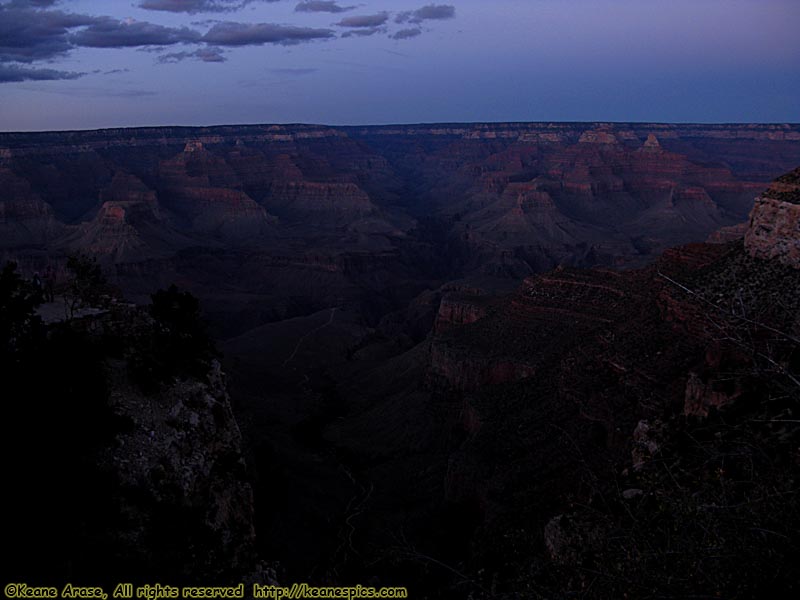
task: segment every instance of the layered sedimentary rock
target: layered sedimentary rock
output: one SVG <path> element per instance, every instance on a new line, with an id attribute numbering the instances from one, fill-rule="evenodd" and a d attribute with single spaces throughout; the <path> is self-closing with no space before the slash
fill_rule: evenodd
<path id="1" fill-rule="evenodd" d="M 509 270 L 523 276 L 526 265 L 535 272 L 561 263 L 582 266 L 596 264 L 619 265 L 640 265 L 668 246 L 704 238 L 712 231 L 741 220 L 750 209 L 753 196 L 764 187 L 762 183 L 742 181 L 721 164 L 702 164 L 666 148 L 653 132 L 642 142 L 632 131 L 617 127 L 605 126 L 584 130 L 577 139 L 566 139 L 557 144 L 534 144 L 518 140 L 511 142 L 485 142 L 480 146 L 459 140 L 430 154 L 419 175 L 430 180 L 431 191 L 424 196 L 442 213 L 455 221 L 453 231 L 485 266 L 488 262 L 495 271 Z M 462 157 L 462 166 L 453 163 L 453 156 Z"/>
<path id="2" fill-rule="evenodd" d="M 116 263 L 115 282 L 137 299 L 148 297 L 147 281 L 183 282 L 219 315 L 242 311 L 257 321 L 329 308 L 328 297 L 369 309 L 375 320 L 427 289 L 437 289 L 452 278 L 519 280 L 558 266 L 626 268 L 647 264 L 669 245 L 704 240 L 712 232 L 746 219 L 754 198 L 794 155 L 800 164 L 800 128 L 791 125 L 703 126 L 591 123 L 511 123 L 388 127 L 331 128 L 320 126 L 237 126 L 206 128 L 156 128 L 32 134 L 0 134 L 0 162 L 28 187 L 15 196 L 27 206 L 51 207 L 57 239 L 40 234 L 34 248 L 17 240 L 29 235 L 21 218 L 6 219 L 6 226 L 21 233 L 5 237 L 7 257 L 35 266 L 82 249 Z M 225 322 L 261 325 L 232 315 Z M 225 297 L 235 289 L 235 302 Z"/>
<path id="3" fill-rule="evenodd" d="M 517 292 L 506 298 L 492 300 L 478 297 L 469 302 L 465 298 L 459 299 L 462 314 L 460 319 L 453 318 L 452 299 L 443 299 L 439 318 L 441 323 L 431 345 L 431 370 L 436 377 L 440 377 L 456 390 L 472 390 L 485 385 L 511 382 L 537 375 L 550 357 L 582 337 L 605 327 L 640 296 L 636 289 L 636 281 L 630 281 L 611 271 L 599 270 L 585 271 L 564 269 L 527 279 Z"/>
<path id="4" fill-rule="evenodd" d="M 738 224 L 721 228 L 710 234 L 706 241 L 709 243 L 726 243 L 742 239 L 748 231 L 749 223 L 743 222 Z"/>
<path id="5" fill-rule="evenodd" d="M 456 292 L 451 292 L 444 295 L 440 302 L 434 325 L 434 331 L 438 332 L 442 332 L 452 327 L 473 323 L 481 318 L 485 315 L 486 309 L 483 297 Z"/>
<path id="6" fill-rule="evenodd" d="M 32 191 L 30 185 L 26 180 L 15 175 L 10 169 L 0 168 L 0 246 L 7 248 L 34 246 L 43 244 L 55 238 L 64 230 L 64 226 L 57 220 L 51 207 L 41 199 L 39 195 Z"/>
<path id="7" fill-rule="evenodd" d="M 371 202 L 367 194 L 354 183 L 324 183 L 304 181 L 302 179 L 279 182 L 272 185 L 269 194 L 264 201 L 266 206 L 274 213 L 285 216 L 292 221 L 331 226 L 351 223 L 377 213 L 377 209 Z"/>
<path id="8" fill-rule="evenodd" d="M 750 223 L 745 239 L 745 246 L 751 256 L 769 260 L 776 260 L 780 263 L 800 269 L 800 168 L 777 179 L 756 201 L 750 217 Z"/>
<path id="9" fill-rule="evenodd" d="M 100 258 L 103 262 L 120 263 L 133 262 L 172 255 L 175 251 L 192 243 L 190 239 L 175 230 L 169 223 L 169 217 L 159 205 L 156 193 L 145 185 L 138 177 L 118 171 L 109 186 L 100 192 L 101 204 L 94 218 L 80 226 L 78 230 L 58 244 L 75 251 L 87 252 Z"/>
<path id="10" fill-rule="evenodd" d="M 231 240 L 243 239 L 268 234 L 272 220 L 266 211 L 244 192 L 234 171 L 225 161 L 206 150 L 199 140 L 189 140 L 183 152 L 159 164 L 159 177 L 162 200 L 166 206 L 188 222 L 191 230 L 202 233 L 218 235 Z"/>
<path id="11" fill-rule="evenodd" d="M 221 240 L 252 243 L 288 227 L 292 236 L 306 237 L 313 231 L 347 229 L 362 246 L 372 246 L 379 236 L 401 237 L 416 225 L 411 217 L 433 217 L 449 228 L 450 243 L 469 253 L 467 268 L 521 276 L 562 264 L 640 265 L 668 245 L 706 238 L 713 231 L 742 220 L 751 208 L 754 192 L 763 189 L 765 171 L 778 172 L 787 161 L 800 159 L 800 128 L 788 125 L 729 126 L 587 123 L 503 123 L 489 124 L 342 128 L 318 126 L 254 126 L 202 128 L 152 128 L 83 132 L 0 135 L 0 161 L 31 187 L 21 196 L 49 204 L 60 222 L 73 226 L 96 214 L 100 191 L 110 188 L 115 172 L 128 172 L 157 194 L 160 208 L 171 216 L 170 224 L 185 234 L 198 234 L 211 247 Z M 272 213 L 283 221 L 276 231 Z M 127 261 L 136 253 L 123 253 Z"/>

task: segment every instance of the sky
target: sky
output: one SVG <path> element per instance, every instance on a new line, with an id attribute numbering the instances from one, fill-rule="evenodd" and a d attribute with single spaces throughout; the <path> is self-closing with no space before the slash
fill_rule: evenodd
<path id="1" fill-rule="evenodd" d="M 55 130 L 137 126 L 260 123 L 379 124 L 438 122 L 538 121 L 757 122 L 800 122 L 800 0 L 443 0 L 256 0 L 0 0 L 0 131 Z"/>

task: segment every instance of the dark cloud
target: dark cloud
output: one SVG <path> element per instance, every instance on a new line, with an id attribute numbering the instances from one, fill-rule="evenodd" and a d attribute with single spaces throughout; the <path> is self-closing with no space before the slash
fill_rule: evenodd
<path id="1" fill-rule="evenodd" d="M 140 7 L 148 10 L 187 13 L 193 14 L 198 13 L 228 12 L 237 10 L 252 2 L 259 0 L 142 0 L 139 4 Z M 275 2 L 279 0 L 260 0 L 266 2 Z"/>
<path id="2" fill-rule="evenodd" d="M 220 63 L 226 61 L 223 49 L 210 47 L 208 48 L 201 48 L 192 52 L 185 51 L 165 54 L 158 57 L 157 62 L 164 64 L 169 63 L 176 63 L 184 60 L 191 59 L 209 63 Z"/>
<path id="3" fill-rule="evenodd" d="M 212 46 L 235 46 L 273 44 L 289 45 L 317 39 L 328 39 L 336 37 L 332 30 L 263 23 L 216 22 L 205 35 L 194 29 L 186 27 L 169 27 L 147 22 L 66 13 L 58 10 L 42 10 L 29 6 L 25 8 L 16 2 L 12 4 L 0 4 L 0 63 L 30 63 L 57 58 L 78 47 L 107 48 L 155 48 L 180 44 L 208 44 Z M 221 62 L 225 60 L 221 49 L 211 47 L 165 55 L 159 61 L 166 62 L 193 59 L 209 62 Z M 56 71 L 46 70 L 38 74 L 16 67 L 8 77 L 35 77 L 63 78 Z M 45 0 L 40 1 L 42 7 L 48 4 Z"/>
<path id="4" fill-rule="evenodd" d="M 217 23 L 222 22 L 218 19 L 202 19 L 204 20 L 192 21 L 190 24 L 195 27 L 210 27 Z"/>
<path id="5" fill-rule="evenodd" d="M 76 79 L 84 75 L 83 73 L 68 72 L 50 69 L 38 69 L 0 64 L 0 83 L 31 81 L 59 80 Z"/>
<path id="6" fill-rule="evenodd" d="M 195 48 L 161 55 L 156 61 L 163 63 L 196 60 L 204 62 L 225 62 L 224 47 L 271 44 L 286 45 L 336 37 L 334 30 L 267 23 L 214 22 L 205 34 L 191 27 L 171 27 L 147 22 L 64 12 L 50 8 L 59 0 L 0 0 L 0 82 L 16 82 L 38 80 L 74 79 L 84 74 L 52 69 L 34 69 L 28 64 L 57 59 L 80 47 L 101 48 L 134 48 L 164 52 L 163 47 L 191 43 Z M 268 2 L 276 0 L 138 0 L 138 4 L 145 8 L 187 13 L 214 10 L 226 10 L 256 1 Z M 363 17 L 349 26 L 365 30 L 359 35 L 370 35 L 374 33 L 368 23 L 384 24 L 388 18 L 387 12 L 370 17 Z M 348 9 L 334 2 L 306 0 L 307 10 L 343 11 Z M 104 73 L 108 75 L 125 71 L 115 69 Z"/>
<path id="7" fill-rule="evenodd" d="M 252 23 L 222 22 L 215 25 L 203 36 L 202 40 L 208 43 L 223 46 L 237 46 L 270 44 L 291 45 L 318 39 L 330 39 L 335 37 L 334 32 L 329 29 L 311 28 L 269 23 Z"/>
<path id="8" fill-rule="evenodd" d="M 368 28 L 359 28 L 353 29 L 342 34 L 343 39 L 344 38 L 356 36 L 361 37 L 365 37 L 374 35 L 378 33 L 384 33 L 387 31 L 386 27 L 372 27 Z"/>
<path id="9" fill-rule="evenodd" d="M 306 0 L 296 5 L 295 10 L 297 12 L 315 12 L 338 13 L 346 12 L 355 8 L 355 6 L 342 7 L 332 0 Z"/>
<path id="10" fill-rule="evenodd" d="M 59 0 L 12 0 L 7 3 L 8 6 L 26 8 L 43 8 L 50 7 L 61 1 Z"/>
<path id="11" fill-rule="evenodd" d="M 430 4 L 413 11 L 406 11 L 399 13 L 395 19 L 397 23 L 407 23 L 419 24 L 426 20 L 441 20 L 455 18 L 455 7 L 451 5 L 440 5 Z"/>
<path id="12" fill-rule="evenodd" d="M 115 48 L 164 45 L 173 45 L 178 43 L 197 42 L 200 38 L 200 33 L 188 28 L 172 28 L 146 22 L 135 21 L 131 22 L 120 21 L 109 17 L 101 17 L 84 29 L 73 34 L 69 37 L 69 41 L 78 46 L 101 48 Z"/>
<path id="13" fill-rule="evenodd" d="M 420 28 L 408 28 L 406 29 L 402 29 L 393 34 L 390 38 L 397 40 L 409 39 L 421 35 L 422 31 Z"/>
<path id="14" fill-rule="evenodd" d="M 65 13 L 61 11 L 46 11 L 18 8 L 8 5 L 0 5 L 0 62 L 8 62 L 12 61 L 28 63 L 39 60 L 48 60 L 67 53 L 72 46 L 69 40 L 70 30 L 95 23 L 97 18 L 84 15 Z"/>
<path id="15" fill-rule="evenodd" d="M 202 62 L 224 62 L 227 60 L 224 55 L 224 51 L 222 49 L 213 47 L 207 47 L 205 48 L 201 48 L 194 52 L 195 57 Z"/>
<path id="16" fill-rule="evenodd" d="M 171 28 L 146 22 L 122 21 L 109 17 L 97 17 L 54 10 L 41 10 L 30 8 L 16 8 L 0 4 L 0 63 L 16 62 L 25 63 L 48 60 L 63 56 L 76 47 L 114 48 L 173 45 L 179 43 L 198 42 L 201 36 L 200 32 L 187 28 Z"/>
<path id="17" fill-rule="evenodd" d="M 373 15 L 363 15 L 347 17 L 338 22 L 337 25 L 342 27 L 357 28 L 370 28 L 382 26 L 388 21 L 389 15 L 387 12 L 383 12 Z"/>

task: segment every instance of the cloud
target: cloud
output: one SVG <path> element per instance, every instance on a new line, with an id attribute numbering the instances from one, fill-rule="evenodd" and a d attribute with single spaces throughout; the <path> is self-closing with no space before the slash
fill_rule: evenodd
<path id="1" fill-rule="evenodd" d="M 28 81 L 63 80 L 76 79 L 84 75 L 84 73 L 68 72 L 50 69 L 38 69 L 0 64 L 0 83 L 4 83 Z"/>
<path id="2" fill-rule="evenodd" d="M 367 28 L 382 26 L 388 21 L 389 15 L 386 11 L 372 15 L 362 15 L 347 17 L 337 23 L 340 27 L 358 28 L 362 27 Z"/>
<path id="3" fill-rule="evenodd" d="M 387 31 L 386 27 L 371 27 L 367 28 L 357 28 L 343 33 L 341 37 L 345 38 L 354 36 L 365 37 L 374 35 L 378 33 L 384 33 Z"/>
<path id="4" fill-rule="evenodd" d="M 330 39 L 336 36 L 331 29 L 312 28 L 266 23 L 250 23 L 222 22 L 213 26 L 201 39 L 207 43 L 223 46 L 237 46 L 270 44 L 291 45 L 318 39 Z"/>
<path id="5" fill-rule="evenodd" d="M 238 46 L 271 44 L 290 45 L 318 39 L 336 38 L 333 30 L 264 23 L 215 22 L 206 34 L 189 27 L 170 27 L 142 21 L 124 20 L 108 17 L 68 13 L 58 10 L 41 10 L 53 3 L 46 0 L 31 0 L 23 5 L 21 0 L 5 4 L 0 0 L 0 64 L 48 61 L 64 56 L 77 47 L 106 48 L 129 48 L 152 49 L 179 44 L 198 44 L 202 47 L 190 51 L 176 52 L 160 57 L 158 62 L 174 62 L 191 59 L 207 62 L 224 62 L 225 58 L 221 49 L 214 46 Z M 18 65 L 5 69 L 5 80 L 62 79 L 72 77 L 69 73 L 47 69 L 36 71 Z M 182 8 L 190 8 L 184 2 Z"/>
<path id="6" fill-rule="evenodd" d="M 76 47 L 115 48 L 146 46 L 162 46 L 183 43 L 198 42 L 201 36 L 200 32 L 187 28 L 171 28 L 146 22 L 132 21 L 122 21 L 109 17 L 98 17 L 55 10 L 41 10 L 0 4 L 0 63 L 16 62 L 23 63 L 50 60 L 67 54 Z"/>
<path id="7" fill-rule="evenodd" d="M 189 59 L 194 59 L 202 62 L 211 63 L 219 63 L 227 61 L 221 48 L 208 47 L 206 48 L 201 48 L 192 52 L 185 51 L 165 54 L 158 57 L 157 62 L 164 64 L 180 62 Z"/>
<path id="8" fill-rule="evenodd" d="M 398 14 L 394 21 L 398 23 L 407 23 L 419 24 L 426 20 L 441 20 L 455 18 L 455 7 L 451 5 L 440 5 L 430 4 L 413 11 L 405 11 Z"/>
<path id="9" fill-rule="evenodd" d="M 142 46 L 173 45 L 178 43 L 197 42 L 200 38 L 200 32 L 187 28 L 172 28 L 141 21 L 126 22 L 108 17 L 101 17 L 84 29 L 73 34 L 69 37 L 69 41 L 78 46 L 98 48 L 117 48 Z"/>
<path id="10" fill-rule="evenodd" d="M 402 29 L 398 31 L 390 37 L 393 39 L 398 40 L 409 39 L 421 35 L 422 31 L 419 27 L 413 28 Z"/>
<path id="11" fill-rule="evenodd" d="M 186 44 L 194 45 L 191 49 L 163 54 L 156 59 L 160 63 L 171 63 L 190 60 L 212 63 L 226 62 L 224 47 L 255 46 L 267 44 L 292 45 L 315 40 L 333 39 L 337 37 L 333 29 L 304 27 L 271 23 L 214 22 L 205 34 L 193 27 L 173 27 L 142 21 L 64 12 L 50 8 L 60 0 L 0 0 L 0 83 L 11 82 L 74 79 L 85 74 L 47 68 L 35 69 L 30 64 L 62 58 L 77 48 L 133 48 L 163 52 L 164 47 Z M 212 10 L 226 10 L 256 1 L 271 2 L 275 0 L 136 0 L 144 8 L 188 13 Z M 355 17 L 345 25 L 359 31 L 356 35 L 372 35 L 386 29 L 381 27 L 389 18 L 388 12 L 370 16 Z M 340 12 L 352 9 L 327 0 L 306 0 L 297 5 L 297 10 Z M 114 68 L 101 74 L 110 75 L 126 71 Z"/>
<path id="12" fill-rule="evenodd" d="M 11 7 L 30 8 L 44 8 L 52 6 L 61 0 L 12 0 L 6 4 Z"/>
<path id="13" fill-rule="evenodd" d="M 159 92 L 149 90 L 135 89 L 121 89 L 117 87 L 90 86 L 78 85 L 66 87 L 54 86 L 46 88 L 42 88 L 38 86 L 22 85 L 21 89 L 35 90 L 39 92 L 77 97 L 96 98 L 100 96 L 127 98 L 134 98 L 156 96 Z"/>
<path id="14" fill-rule="evenodd" d="M 136 98 L 157 96 L 159 92 L 148 90 L 120 90 L 110 89 L 112 90 L 94 91 L 90 91 L 89 96 L 105 95 L 105 96 L 125 98 Z"/>
<path id="15" fill-rule="evenodd" d="M 143 0 L 138 4 L 142 8 L 148 10 L 173 12 L 178 13 L 198 13 L 229 12 L 237 10 L 252 2 L 258 0 Z M 279 0 L 260 0 L 268 2 L 275 2 Z"/>
<path id="16" fill-rule="evenodd" d="M 278 74 L 292 76 L 299 76 L 308 75 L 318 71 L 318 69 L 314 68 L 274 68 L 269 71 Z"/>
<path id="17" fill-rule="evenodd" d="M 66 54 L 72 47 L 69 37 L 70 30 L 95 23 L 97 18 L 84 15 L 65 13 L 61 11 L 42 11 L 23 8 L 17 8 L 13 5 L 0 5 L 0 62 L 23 62 L 28 63 L 39 60 L 48 60 Z"/>
<path id="18" fill-rule="evenodd" d="M 295 12 L 315 12 L 338 13 L 346 12 L 355 8 L 355 6 L 342 7 L 332 0 L 306 0 L 296 5 Z"/>

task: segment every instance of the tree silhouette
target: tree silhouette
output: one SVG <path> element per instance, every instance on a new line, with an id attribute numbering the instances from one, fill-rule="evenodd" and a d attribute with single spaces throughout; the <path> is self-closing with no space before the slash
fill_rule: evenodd
<path id="1" fill-rule="evenodd" d="M 131 362 L 134 378 L 145 391 L 155 391 L 161 383 L 175 377 L 189 376 L 204 379 L 208 373 L 211 360 L 218 354 L 207 332 L 205 323 L 202 318 L 198 299 L 188 292 L 180 291 L 175 285 L 171 285 L 167 290 L 160 290 L 151 296 L 152 302 L 149 308 L 149 314 L 153 318 L 155 327 L 147 331 L 138 341 Z"/>
<path id="2" fill-rule="evenodd" d="M 74 316 L 76 310 L 83 307 L 99 307 L 105 305 L 110 295 L 110 289 L 100 267 L 95 258 L 84 254 L 77 254 L 68 257 L 66 266 L 71 276 L 64 296 L 70 318 Z"/>
<path id="3" fill-rule="evenodd" d="M 13 262 L 8 262 L 0 273 L 0 351 L 4 365 L 9 365 L 18 358 L 19 354 L 29 349 L 37 343 L 42 333 L 42 321 L 36 314 L 36 309 L 41 302 L 41 296 L 36 288 L 17 273 L 17 265 Z"/>

